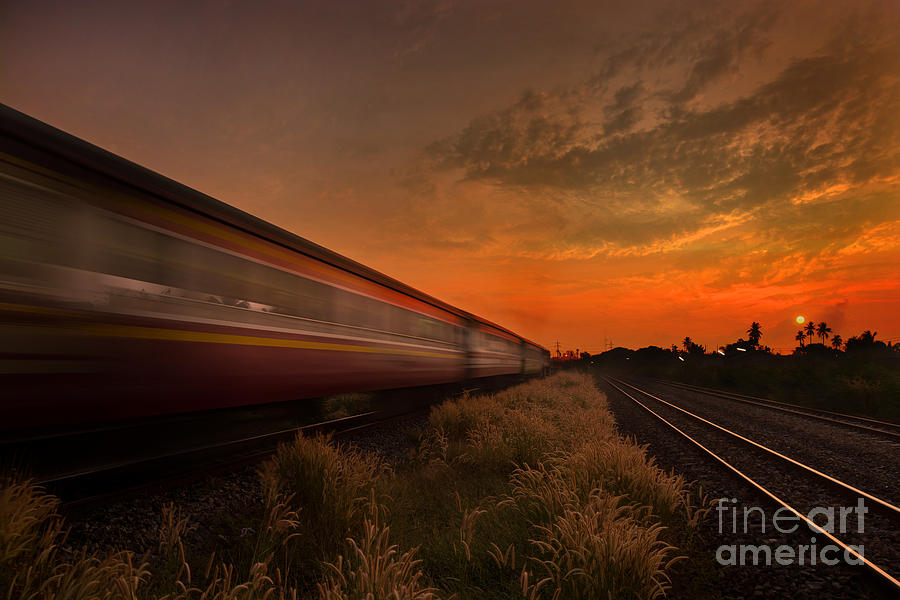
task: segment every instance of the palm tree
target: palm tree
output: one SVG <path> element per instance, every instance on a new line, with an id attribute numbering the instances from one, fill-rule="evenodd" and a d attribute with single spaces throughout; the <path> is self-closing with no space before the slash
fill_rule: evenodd
<path id="1" fill-rule="evenodd" d="M 839 334 L 835 334 L 832 339 L 832 345 L 834 349 L 839 350 L 840 350 L 841 347 L 843 342 L 842 338 Z"/>
<path id="2" fill-rule="evenodd" d="M 811 321 L 806 324 L 805 329 L 806 334 L 809 338 L 811 344 L 815 334 L 816 328 L 814 322 Z"/>
<path id="3" fill-rule="evenodd" d="M 693 343 L 690 337 L 686 336 L 682 342 L 682 344 L 688 353 L 691 349 Z"/>
<path id="4" fill-rule="evenodd" d="M 804 341 L 806 336 L 803 330 L 804 329 L 802 329 L 797 332 L 795 338 L 800 344 L 801 349 L 804 345 Z"/>
<path id="5" fill-rule="evenodd" d="M 867 330 L 859 336 L 862 341 L 867 344 L 874 344 L 877 332 L 871 332 L 871 330 Z"/>
<path id="6" fill-rule="evenodd" d="M 755 347 L 759 345 L 759 341 L 762 334 L 761 327 L 759 323 L 754 321 L 751 325 L 747 332 L 749 339 L 750 343 Z"/>
<path id="7" fill-rule="evenodd" d="M 831 331 L 832 333 L 832 328 L 828 327 L 825 321 L 820 322 L 817 328 L 817 334 L 822 340 L 823 346 L 825 342 L 830 336 Z"/>

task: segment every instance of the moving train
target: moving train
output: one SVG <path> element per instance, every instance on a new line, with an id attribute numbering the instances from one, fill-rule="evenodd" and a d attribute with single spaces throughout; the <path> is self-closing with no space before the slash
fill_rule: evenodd
<path id="1" fill-rule="evenodd" d="M 500 326 L 445 303 L 378 272 L 0 104 L 0 420 L 0 430 L 18 430 L 308 398 L 344 392 L 416 386 L 508 374 L 538 374 L 549 366 L 548 350 Z"/>

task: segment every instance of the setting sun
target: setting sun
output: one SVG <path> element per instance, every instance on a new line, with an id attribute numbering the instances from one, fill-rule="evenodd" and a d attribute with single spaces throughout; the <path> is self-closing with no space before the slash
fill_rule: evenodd
<path id="1" fill-rule="evenodd" d="M 795 319 L 798 324 L 801 324 L 805 322 L 805 317 L 801 315 L 799 316 L 797 316 L 796 319 Z"/>

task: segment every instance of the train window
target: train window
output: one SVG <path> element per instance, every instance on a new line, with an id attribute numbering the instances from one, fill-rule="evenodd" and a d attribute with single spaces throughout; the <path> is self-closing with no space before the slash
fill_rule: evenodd
<path id="1" fill-rule="evenodd" d="M 370 329 L 378 330 L 383 329 L 383 319 L 384 311 L 383 302 L 377 299 L 368 297 L 363 297 L 365 305 L 364 326 Z"/>
<path id="2" fill-rule="evenodd" d="M 403 313 L 407 312 L 382 301 L 350 292 L 338 292 L 335 298 L 335 305 L 337 306 L 338 322 L 365 328 L 378 330 L 397 331 L 404 328 L 404 323 L 408 320 Z"/>
<path id="3" fill-rule="evenodd" d="M 396 318 L 397 319 L 394 331 L 399 334 L 403 335 L 412 336 L 416 335 L 416 321 L 417 315 L 411 311 L 397 307 Z"/>
<path id="4" fill-rule="evenodd" d="M 369 329 L 380 330 L 384 329 L 386 317 L 386 308 L 385 303 L 377 299 L 364 296 L 360 296 L 363 304 L 364 310 L 362 315 L 362 319 L 359 324 Z"/>
<path id="5" fill-rule="evenodd" d="M 400 333 L 403 320 L 402 309 L 399 308 L 393 305 L 387 305 L 386 308 L 388 317 L 386 327 L 387 330 L 393 333 Z"/>
<path id="6" fill-rule="evenodd" d="M 228 253 L 120 221 L 105 218 L 102 234 L 96 236 L 100 243 L 99 249 L 92 253 L 91 270 L 117 275 L 131 279 L 156 283 L 208 295 L 207 299 L 227 305 L 246 307 L 252 302 L 271 306 L 274 312 L 327 321 L 331 315 L 331 287 L 269 266 L 259 264 Z"/>
<path id="7" fill-rule="evenodd" d="M 443 321 L 439 321 L 439 339 L 444 342 L 451 343 L 453 342 L 454 332 L 454 327 L 450 324 Z"/>
<path id="8" fill-rule="evenodd" d="M 165 250 L 167 236 L 154 231 L 134 226 L 87 210 L 80 219 L 74 235 L 78 236 L 81 249 L 70 258 L 72 265 L 84 269 L 124 277 L 129 279 L 166 285 L 172 285 L 165 279 L 166 272 L 160 259 Z"/>
<path id="9" fill-rule="evenodd" d="M 433 320 L 427 317 L 420 316 L 417 320 L 417 336 L 425 338 L 434 338 L 434 324 Z"/>
<path id="10" fill-rule="evenodd" d="M 301 278 L 291 273 L 272 268 L 256 265 L 259 269 L 254 269 L 252 284 L 252 298 L 264 305 L 268 305 L 268 312 L 298 316 L 302 316 L 297 295 L 294 290 Z"/>
<path id="11" fill-rule="evenodd" d="M 295 297 L 294 314 L 311 319 L 327 321 L 332 320 L 335 316 L 332 310 L 333 301 L 335 289 L 322 283 L 301 277 L 293 276 L 290 289 L 294 291 Z"/>

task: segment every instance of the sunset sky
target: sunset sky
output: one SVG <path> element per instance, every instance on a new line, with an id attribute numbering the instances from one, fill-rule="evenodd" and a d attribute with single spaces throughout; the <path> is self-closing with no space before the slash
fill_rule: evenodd
<path id="1" fill-rule="evenodd" d="M 462 308 L 488 318 L 546 346 L 603 351 L 605 340 L 621 346 L 670 345 L 687 336 L 712 348 L 736 340 L 755 319 L 763 326 L 763 343 L 785 352 L 794 347 L 795 316 L 826 322 L 845 339 L 870 328 L 881 340 L 900 337 L 900 2 L 561 1 L 392 1 L 81 1 L 5 0 L 0 7 L 0 102 L 335 250 Z"/>

